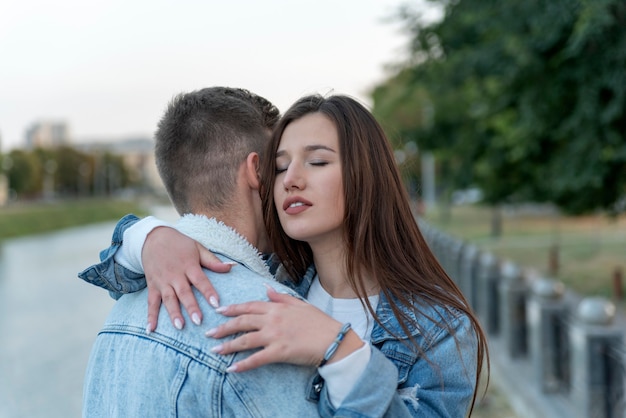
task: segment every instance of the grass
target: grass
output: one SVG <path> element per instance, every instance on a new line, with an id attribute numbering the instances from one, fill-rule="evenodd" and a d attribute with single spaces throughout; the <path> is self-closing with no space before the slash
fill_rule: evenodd
<path id="1" fill-rule="evenodd" d="M 140 202 L 128 200 L 110 199 L 81 199 L 79 200 L 63 200 L 41 203 L 15 203 L 5 207 L 0 207 L 0 240 L 27 235 L 43 233 L 70 227 L 118 219 L 128 213 L 134 213 L 140 216 L 148 214 L 146 210 Z"/>
<path id="2" fill-rule="evenodd" d="M 427 213 L 425 217 L 428 222 L 451 235 L 475 244 L 480 248 L 490 252 L 502 259 L 509 259 L 525 269 L 531 269 L 543 276 L 559 280 L 579 294 L 610 297 L 615 297 L 613 289 L 613 278 L 617 269 L 624 269 L 626 262 L 626 216 L 611 219 L 603 214 L 571 217 L 560 215 L 545 211 L 513 210 L 503 213 L 503 226 L 502 235 L 498 238 L 492 237 L 490 228 L 491 210 L 481 206 L 453 206 L 450 219 L 445 221 L 436 211 Z M 550 267 L 550 252 L 554 247 L 558 247 L 558 269 L 554 272 Z"/>

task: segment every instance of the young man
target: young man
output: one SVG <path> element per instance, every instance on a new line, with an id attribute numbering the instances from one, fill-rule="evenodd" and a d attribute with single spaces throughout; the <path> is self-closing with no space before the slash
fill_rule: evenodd
<path id="1" fill-rule="evenodd" d="M 201 297 L 196 297 L 203 315 L 202 326 L 185 327 L 167 320 L 166 308 L 161 308 L 158 330 L 146 325 L 148 291 L 144 290 L 119 297 L 94 344 L 85 376 L 83 416 L 205 416 L 222 417 L 317 416 L 317 405 L 307 400 L 306 393 L 316 369 L 282 364 L 270 365 L 244 373 L 229 373 L 229 367 L 252 353 L 218 355 L 220 340 L 206 338 L 205 332 L 227 321 Z M 292 295 L 297 294 L 275 282 L 259 251 L 268 251 L 259 195 L 258 163 L 260 154 L 278 117 L 278 110 L 264 99 L 242 89 L 213 87 L 177 96 L 170 104 L 158 126 L 155 151 L 158 168 L 172 202 L 182 217 L 175 226 L 178 230 L 198 241 L 225 262 L 234 264 L 228 274 L 212 274 L 211 280 L 223 303 L 228 304 L 267 299 L 267 286 Z M 104 272 L 93 266 L 80 274 L 81 278 L 96 284 Z M 199 325 L 200 317 L 185 318 Z M 101 258 L 112 257 L 113 253 L 102 253 Z"/>

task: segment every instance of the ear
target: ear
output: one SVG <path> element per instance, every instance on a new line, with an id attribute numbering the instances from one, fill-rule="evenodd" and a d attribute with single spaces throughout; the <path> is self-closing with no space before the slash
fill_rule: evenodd
<path id="1" fill-rule="evenodd" d="M 247 156 L 246 161 L 246 178 L 250 187 L 254 189 L 258 190 L 260 186 L 260 179 L 259 174 L 260 166 L 260 162 L 258 153 L 252 152 Z"/>

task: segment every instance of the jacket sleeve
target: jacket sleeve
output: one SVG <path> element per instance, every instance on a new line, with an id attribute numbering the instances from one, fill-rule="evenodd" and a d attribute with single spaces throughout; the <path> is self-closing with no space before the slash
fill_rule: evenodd
<path id="1" fill-rule="evenodd" d="M 476 338 L 467 318 L 463 317 L 457 320 L 454 325 L 457 341 L 447 330 L 443 330 L 431 339 L 429 346 L 424 346 L 429 362 L 415 354 L 414 351 L 401 342 L 393 341 L 383 344 L 380 350 L 373 346 L 370 361 L 358 382 L 339 407 L 335 410 L 329 401 L 325 387 L 320 392 L 318 409 L 321 417 L 463 417 L 467 415 L 473 397 L 476 372 Z"/>
<path id="2" fill-rule="evenodd" d="M 78 277 L 92 284 L 107 290 L 113 299 L 118 299 L 122 294 L 136 292 L 146 287 L 146 282 L 144 274 L 134 272 L 116 263 L 114 259 L 115 254 L 121 246 L 123 241 L 124 232 L 134 224 L 139 221 L 138 217 L 132 214 L 128 214 L 118 221 L 113 233 L 111 244 L 108 248 L 100 252 L 100 263 L 92 265 L 78 274 Z"/>

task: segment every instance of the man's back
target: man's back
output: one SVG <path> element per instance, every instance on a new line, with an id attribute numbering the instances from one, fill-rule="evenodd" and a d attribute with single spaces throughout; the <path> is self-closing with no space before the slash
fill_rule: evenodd
<path id="1" fill-rule="evenodd" d="M 189 325 L 179 331 L 170 323 L 165 307 L 161 308 L 158 329 L 148 335 L 145 330 L 147 310 L 147 290 L 123 296 L 118 300 L 96 340 L 87 369 L 83 412 L 84 416 L 118 416 L 122 417 L 146 416 L 274 417 L 278 416 L 295 417 L 318 416 L 316 404 L 306 400 L 306 394 L 316 369 L 282 364 L 270 365 L 242 373 L 227 373 L 225 369 L 234 362 L 248 356 L 251 352 L 229 355 L 217 355 L 209 351 L 221 341 L 205 337 L 204 333 L 228 319 L 215 312 L 196 291 L 196 297 L 203 312 L 204 319 L 201 326 Z M 211 280 L 224 306 L 254 300 L 267 300 L 265 284 L 269 284 L 281 291 L 288 291 L 265 274 L 252 271 L 258 260 L 245 256 L 257 255 L 247 249 L 241 250 L 241 244 L 235 252 L 221 251 L 225 261 L 240 262 L 227 274 L 211 274 Z M 218 234 L 208 241 L 230 241 L 221 236 L 225 227 L 210 229 Z"/>

